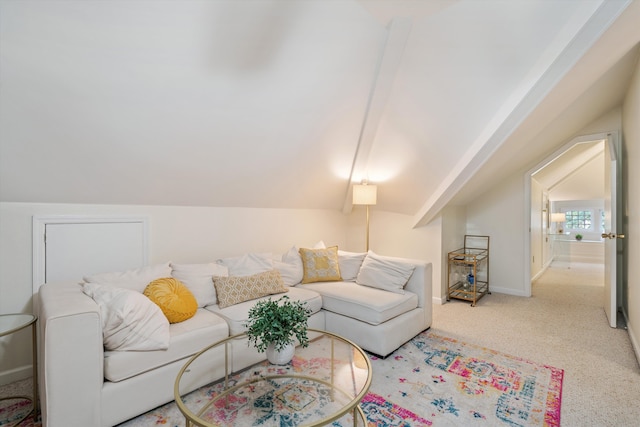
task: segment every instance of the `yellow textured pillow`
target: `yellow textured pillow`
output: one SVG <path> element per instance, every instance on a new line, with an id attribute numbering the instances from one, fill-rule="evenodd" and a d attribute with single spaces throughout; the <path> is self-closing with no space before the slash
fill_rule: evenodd
<path id="1" fill-rule="evenodd" d="M 214 276 L 213 280 L 217 295 L 219 308 L 224 308 L 236 304 L 269 295 L 280 293 L 288 292 L 288 288 L 285 285 L 278 270 L 271 270 L 247 276 L 234 276 L 224 277 Z"/>
<path id="2" fill-rule="evenodd" d="M 171 324 L 184 321 L 194 316 L 197 310 L 198 306 L 196 299 L 189 289 L 181 282 L 174 278 L 161 278 L 155 280 L 148 284 L 143 293 L 152 301 L 158 305 Z"/>
<path id="3" fill-rule="evenodd" d="M 341 277 L 338 259 L 338 246 L 327 247 L 329 248 L 317 249 L 300 248 L 299 252 L 302 260 L 304 273 L 301 284 L 326 281 L 341 281 Z"/>

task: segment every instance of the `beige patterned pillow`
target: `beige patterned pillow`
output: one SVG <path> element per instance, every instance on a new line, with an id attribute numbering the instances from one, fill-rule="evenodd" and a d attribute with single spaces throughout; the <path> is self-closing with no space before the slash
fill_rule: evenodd
<path id="1" fill-rule="evenodd" d="M 333 246 L 328 248 L 318 249 L 299 248 L 299 252 L 302 260 L 304 273 L 301 284 L 328 281 L 342 281 L 340 272 L 338 256 L 338 246 Z"/>
<path id="2" fill-rule="evenodd" d="M 275 270 L 268 271 L 247 276 L 232 276 L 226 277 L 214 276 L 213 280 L 217 295 L 219 308 L 223 308 L 243 302 L 274 294 L 288 292 L 288 288 L 284 284 L 279 272 Z"/>

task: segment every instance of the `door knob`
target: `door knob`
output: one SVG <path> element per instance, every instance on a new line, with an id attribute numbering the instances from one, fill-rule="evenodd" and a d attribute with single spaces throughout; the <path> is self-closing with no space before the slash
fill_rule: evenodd
<path id="1" fill-rule="evenodd" d="M 617 234 L 617 235 L 614 233 L 602 233 L 601 236 L 603 238 L 613 239 L 616 238 L 624 239 L 626 235 L 622 234 Z"/>

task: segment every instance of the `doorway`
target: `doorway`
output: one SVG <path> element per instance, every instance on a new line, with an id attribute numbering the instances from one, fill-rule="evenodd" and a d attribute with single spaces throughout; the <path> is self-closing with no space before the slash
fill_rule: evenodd
<path id="1" fill-rule="evenodd" d="M 530 227 L 525 236 L 526 276 L 527 295 L 531 295 L 531 282 L 544 273 L 554 259 L 569 262 L 592 262 L 604 264 L 606 270 L 603 306 L 612 327 L 616 326 L 617 308 L 622 304 L 621 280 L 616 280 L 615 272 L 621 267 L 616 257 L 615 244 L 607 246 L 606 241 L 601 236 L 606 221 L 613 219 L 613 229 L 620 212 L 614 198 L 609 216 L 603 216 L 607 194 L 611 195 L 611 185 L 605 190 L 605 177 L 612 164 L 604 154 L 614 153 L 614 170 L 619 161 L 615 154 L 619 142 L 616 132 L 582 136 L 567 143 L 528 172 L 525 177 L 525 211 Z M 619 186 L 619 175 L 614 172 L 614 189 Z M 585 239 L 579 242 L 576 237 Z M 606 259 L 607 254 L 613 258 Z M 606 232 L 611 233 L 610 227 Z"/>

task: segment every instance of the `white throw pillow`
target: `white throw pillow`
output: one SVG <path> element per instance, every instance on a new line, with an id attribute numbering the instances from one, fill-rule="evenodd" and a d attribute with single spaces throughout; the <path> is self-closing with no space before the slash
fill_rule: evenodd
<path id="1" fill-rule="evenodd" d="M 249 253 L 241 256 L 220 259 L 216 262 L 227 267 L 229 276 L 247 276 L 273 270 L 272 256 L 268 253 Z"/>
<path id="2" fill-rule="evenodd" d="M 302 281 L 303 273 L 303 264 L 297 247 L 294 246 L 281 256 L 281 261 L 274 260 L 274 267 L 278 269 L 286 286 L 294 286 L 298 284 Z"/>
<path id="3" fill-rule="evenodd" d="M 299 268 L 297 265 L 288 263 L 281 261 L 274 260 L 273 263 L 274 268 L 279 272 L 283 282 L 285 286 L 294 286 L 300 283 L 302 279 L 303 274 L 303 270 L 301 266 Z"/>
<path id="4" fill-rule="evenodd" d="M 404 294 L 404 287 L 415 269 L 415 265 L 399 261 L 392 258 L 378 255 L 371 251 L 369 251 L 364 259 L 360 270 L 357 276 L 356 283 L 362 285 L 381 289 L 397 293 Z"/>
<path id="5" fill-rule="evenodd" d="M 135 350 L 139 351 L 166 350 L 169 346 L 170 337 L 169 322 L 159 307 L 143 294 L 132 290 L 94 283 L 84 283 L 82 292 L 94 299 L 99 307 L 102 324 L 104 346 L 106 350 Z"/>
<path id="6" fill-rule="evenodd" d="M 198 303 L 198 307 L 204 307 L 210 305 L 215 305 L 217 302 L 216 290 L 213 282 L 213 276 L 228 276 L 228 269 L 226 266 L 214 263 L 198 264 L 179 264 L 171 263 L 172 272 L 171 276 L 181 281 L 192 292 Z"/>
<path id="7" fill-rule="evenodd" d="M 339 265 L 341 276 L 343 281 L 355 281 L 364 259 L 368 253 L 357 253 L 338 250 L 338 257 Z"/>
<path id="8" fill-rule="evenodd" d="M 83 277 L 84 281 L 88 283 L 96 283 L 134 290 L 142 293 L 148 284 L 153 281 L 160 278 L 171 277 L 171 271 L 170 262 L 147 266 L 137 269 L 120 272 L 116 272 L 96 274 Z"/>

